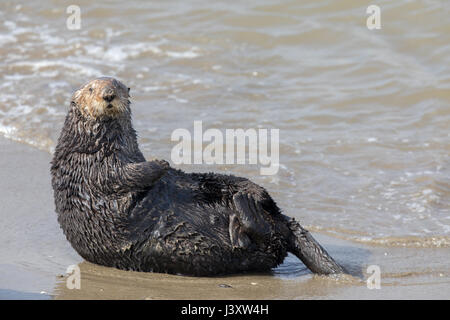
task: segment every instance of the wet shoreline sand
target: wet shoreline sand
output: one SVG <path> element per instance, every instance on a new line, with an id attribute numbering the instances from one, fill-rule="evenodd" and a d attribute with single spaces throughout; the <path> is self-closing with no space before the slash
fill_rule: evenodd
<path id="1" fill-rule="evenodd" d="M 206 278 L 200 278 L 124 271 L 99 266 L 83 261 L 69 245 L 57 223 L 54 210 L 49 171 L 50 154 L 25 145 L 0 137 L 1 156 L 0 161 L 1 224 L 0 241 L 2 245 L 0 251 L 0 299 L 200 299 L 412 299 L 450 299 L 450 270 L 448 264 L 450 254 L 448 248 L 416 248 L 371 246 L 339 239 L 315 232 L 313 234 L 333 256 L 349 270 L 352 275 L 339 278 L 313 276 L 298 259 L 290 255 L 282 265 L 269 274 L 248 274 Z M 81 269 L 81 289 L 67 289 L 66 268 L 74 263 Z M 381 289 L 368 289 L 365 282 L 369 276 L 366 272 L 368 265 L 379 265 L 381 272 Z"/>

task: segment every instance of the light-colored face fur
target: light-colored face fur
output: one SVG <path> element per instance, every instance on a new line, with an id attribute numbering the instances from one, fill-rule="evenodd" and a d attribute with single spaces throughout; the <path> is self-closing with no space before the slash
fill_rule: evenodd
<path id="1" fill-rule="evenodd" d="M 117 117 L 125 112 L 129 109 L 129 88 L 114 78 L 104 77 L 92 80 L 73 93 L 72 100 L 84 116 L 89 119 L 98 119 L 106 116 L 113 117 Z"/>

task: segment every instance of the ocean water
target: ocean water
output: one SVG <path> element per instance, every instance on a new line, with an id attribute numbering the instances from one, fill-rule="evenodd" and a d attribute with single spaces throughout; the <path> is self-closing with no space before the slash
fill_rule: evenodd
<path id="1" fill-rule="evenodd" d="M 100 4 L 90 1 L 76 1 L 81 10 L 80 30 L 70 30 L 66 23 L 70 15 L 65 11 L 72 2 L 43 0 L 38 2 L 1 1 L 0 9 L 0 135 L 52 153 L 73 92 L 88 80 L 101 76 L 114 76 L 131 88 L 133 117 L 142 150 L 147 157 L 170 159 L 175 142 L 171 141 L 171 133 L 180 127 L 193 131 L 194 121 L 202 121 L 204 128 L 231 129 L 279 129 L 280 169 L 276 175 L 263 176 L 256 165 L 180 165 L 176 167 L 189 171 L 219 171 L 248 177 L 268 190 L 286 214 L 294 216 L 311 230 L 358 243 L 381 246 L 430 247 L 450 247 L 450 18 L 450 2 L 435 0 L 409 1 L 376 1 L 381 9 L 381 29 L 369 30 L 366 25 L 368 1 L 248 1 L 239 3 L 223 1 L 110 1 Z"/>

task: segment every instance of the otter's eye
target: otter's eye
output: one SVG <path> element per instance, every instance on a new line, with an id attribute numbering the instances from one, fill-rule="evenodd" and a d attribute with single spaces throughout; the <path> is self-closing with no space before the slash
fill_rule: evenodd
<path id="1" fill-rule="evenodd" d="M 130 92 L 130 88 L 128 88 L 128 94 Z"/>
<path id="2" fill-rule="evenodd" d="M 93 91 L 93 88 L 91 88 L 93 87 L 89 88 L 90 93 L 94 92 Z"/>

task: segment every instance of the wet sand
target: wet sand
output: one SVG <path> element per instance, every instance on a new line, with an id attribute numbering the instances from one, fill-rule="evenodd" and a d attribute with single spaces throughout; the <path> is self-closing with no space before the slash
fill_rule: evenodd
<path id="1" fill-rule="evenodd" d="M 312 233 L 327 249 L 353 275 L 337 278 L 312 275 L 299 260 L 290 255 L 282 265 L 269 274 L 249 274 L 220 277 L 200 278 L 124 271 L 99 266 L 86 262 L 70 247 L 57 223 L 54 210 L 49 171 L 50 154 L 0 137 L 1 156 L 0 161 L 1 226 L 0 236 L 0 299 L 450 299 L 450 250 L 446 248 L 416 248 L 373 246 L 343 240 L 317 233 Z M 366 272 L 368 265 L 379 265 L 381 273 L 381 289 L 367 289 L 366 281 L 369 276 Z M 81 271 L 81 289 L 67 289 L 67 267 L 74 264 L 79 266 Z"/>
<path id="2" fill-rule="evenodd" d="M 49 298 L 54 286 L 56 273 L 65 271 L 68 262 L 75 263 L 80 260 L 78 255 L 72 251 L 70 246 L 66 241 L 57 223 L 53 203 L 49 172 L 51 156 L 50 154 L 20 143 L 16 143 L 0 137 L 0 189 L 1 201 L 0 218 L 2 222 L 0 226 L 0 298 L 25 298 L 42 299 Z"/>

